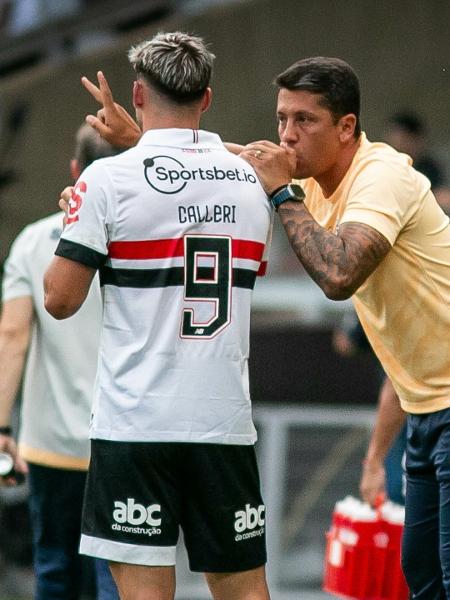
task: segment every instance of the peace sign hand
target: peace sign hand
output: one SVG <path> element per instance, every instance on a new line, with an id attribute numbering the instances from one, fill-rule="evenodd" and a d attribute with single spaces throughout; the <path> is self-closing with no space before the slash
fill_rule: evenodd
<path id="1" fill-rule="evenodd" d="M 141 137 L 142 132 L 138 125 L 128 112 L 120 105 L 114 101 L 110 87 L 103 73 L 100 70 L 97 74 L 98 86 L 93 83 L 86 77 L 82 77 L 81 81 L 84 87 L 102 107 L 98 112 L 96 116 L 90 114 L 86 118 L 86 122 L 94 128 L 99 133 L 101 137 L 114 146 L 118 148 L 126 148 L 133 147 Z"/>

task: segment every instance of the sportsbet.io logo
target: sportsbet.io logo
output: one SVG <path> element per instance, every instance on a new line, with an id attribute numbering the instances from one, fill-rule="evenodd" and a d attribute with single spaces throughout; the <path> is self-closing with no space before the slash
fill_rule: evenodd
<path id="1" fill-rule="evenodd" d="M 161 507 L 158 503 L 147 506 L 135 502 L 134 498 L 127 498 L 127 502 L 115 501 L 113 515 L 114 522 L 111 527 L 113 531 L 120 531 L 125 533 L 142 534 L 150 536 L 155 535 L 160 535 L 161 531 L 160 527 L 162 522 L 161 516 Z"/>
<path id="2" fill-rule="evenodd" d="M 188 169 L 178 160 L 170 156 L 162 155 L 157 155 L 143 160 L 144 168 L 144 175 L 147 182 L 155 191 L 165 194 L 176 194 L 182 191 L 190 182 L 226 181 L 229 182 L 235 181 L 256 184 L 257 180 L 256 176 L 245 168 L 225 169 L 214 166 L 207 169 L 202 168 L 192 169 Z"/>
<path id="3" fill-rule="evenodd" d="M 245 510 L 235 512 L 235 517 L 234 528 L 237 533 L 235 537 L 235 541 L 240 541 L 255 537 L 259 537 L 264 534 L 265 516 L 265 505 L 260 505 L 255 508 L 250 506 L 250 504 L 245 504 Z"/>

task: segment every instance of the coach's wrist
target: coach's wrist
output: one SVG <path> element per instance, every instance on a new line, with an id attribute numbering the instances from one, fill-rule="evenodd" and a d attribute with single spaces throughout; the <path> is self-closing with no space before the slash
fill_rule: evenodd
<path id="1" fill-rule="evenodd" d="M 305 193 L 303 189 L 297 184 L 293 183 L 289 183 L 276 189 L 272 192 L 270 196 L 270 200 L 275 210 L 278 211 L 279 206 L 286 202 L 291 201 L 299 203 L 303 203 L 305 197 Z"/>
<path id="2" fill-rule="evenodd" d="M 282 184 L 275 188 L 268 194 L 270 198 L 272 198 L 278 193 L 285 188 L 292 182 L 290 181 L 289 181 Z"/>

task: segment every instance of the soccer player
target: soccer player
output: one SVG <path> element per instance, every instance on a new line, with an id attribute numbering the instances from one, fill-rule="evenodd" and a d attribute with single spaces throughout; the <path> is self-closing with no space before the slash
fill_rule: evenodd
<path id="1" fill-rule="evenodd" d="M 329 298 L 339 300 L 351 297 L 368 339 L 393 385 L 404 411 L 408 413 L 406 517 L 403 540 L 402 564 L 413 599 L 418 600 L 450 599 L 450 365 L 450 222 L 431 191 L 429 180 L 411 166 L 411 159 L 385 144 L 370 142 L 361 131 L 359 82 L 349 64 L 339 59 L 317 57 L 298 61 L 276 78 L 278 87 L 277 118 L 281 146 L 265 141 L 250 144 L 242 154 L 255 168 L 278 213 L 294 252 L 309 274 Z M 381 468 L 385 454 L 402 422 L 400 403 L 396 408 L 390 403 L 380 407 L 368 458 L 374 468 Z"/>
<path id="2" fill-rule="evenodd" d="M 175 588 L 175 547 L 181 525 L 192 571 L 203 571 L 215 600 L 269 600 L 265 576 L 265 515 L 254 451 L 255 434 L 248 388 L 248 359 L 250 303 L 256 275 L 264 273 L 272 208 L 250 165 L 227 151 L 217 135 L 199 129 L 200 117 L 211 103 L 210 77 L 214 58 L 201 39 L 180 33 L 165 33 L 130 49 L 129 57 L 138 77 L 133 86 L 133 102 L 144 133 L 137 146 L 118 156 L 98 161 L 82 174 L 69 208 L 68 223 L 45 277 L 45 307 L 56 319 L 68 318 L 82 306 L 96 271 L 100 270 L 104 307 L 100 357 L 91 430 L 91 455 L 82 526 L 81 552 L 109 560 L 122 600 L 173 600 Z"/>
<path id="3" fill-rule="evenodd" d="M 55 322 L 44 309 L 43 276 L 52 258 L 62 230 L 63 213 L 58 212 L 27 226 L 15 240 L 5 265 L 2 295 L 3 306 L 0 324 L 0 450 L 9 452 L 16 460 L 15 468 L 18 473 L 28 473 L 30 518 L 33 542 L 33 557 L 36 580 L 35 600 L 76 600 L 80 595 L 82 565 L 78 551 L 83 494 L 89 457 L 89 427 L 100 332 L 101 302 L 98 282 L 93 286 L 82 311 L 66 322 Z M 84 168 L 96 159 L 111 155 L 116 151 L 86 124 L 77 131 L 75 153 L 70 165 L 72 177 L 76 179 Z M 97 600 L 116 600 L 118 595 L 106 562 L 96 560 Z M 10 426 L 11 413 L 23 374 L 23 381 L 18 450 Z"/>

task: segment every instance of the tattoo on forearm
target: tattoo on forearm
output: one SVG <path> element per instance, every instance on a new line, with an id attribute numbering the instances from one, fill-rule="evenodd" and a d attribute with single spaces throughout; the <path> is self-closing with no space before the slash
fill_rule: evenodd
<path id="1" fill-rule="evenodd" d="M 353 294 L 375 269 L 390 249 L 390 244 L 386 238 L 374 229 L 369 226 L 357 223 L 344 223 L 337 234 L 326 230 L 315 221 L 305 206 L 292 203 L 284 203 L 279 210 L 279 215 L 293 249 L 298 258 L 314 281 L 321 287 L 325 293 L 337 299 L 348 297 Z"/>

